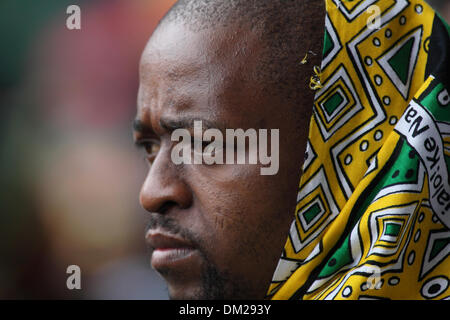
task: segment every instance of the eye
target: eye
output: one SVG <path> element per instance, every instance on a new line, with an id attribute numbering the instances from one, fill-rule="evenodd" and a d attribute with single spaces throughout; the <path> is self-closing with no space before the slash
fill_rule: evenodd
<path id="1" fill-rule="evenodd" d="M 151 162 L 154 160 L 160 149 L 160 142 L 156 140 L 143 140 L 137 142 L 137 145 L 141 148 L 145 150 L 145 155 L 147 159 Z"/>
<path id="2" fill-rule="evenodd" d="M 145 149 L 148 155 L 155 155 L 159 152 L 160 148 L 160 145 L 156 143 L 152 142 L 146 142 L 145 145 Z"/>
<path id="3" fill-rule="evenodd" d="M 213 140 L 199 140 L 191 139 L 191 146 L 194 156 L 198 156 L 202 157 L 202 164 L 208 166 L 220 164 L 223 164 L 224 160 L 224 153 L 223 146 L 219 143 L 212 145 Z M 201 146 L 201 150 L 198 154 L 195 148 L 195 143 L 197 143 Z"/>

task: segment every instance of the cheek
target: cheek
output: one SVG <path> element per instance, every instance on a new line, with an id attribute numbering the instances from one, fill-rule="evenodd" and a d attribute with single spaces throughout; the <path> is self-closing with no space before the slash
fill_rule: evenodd
<path id="1" fill-rule="evenodd" d="M 244 213 L 250 207 L 261 200 L 263 195 L 260 189 L 263 179 L 260 174 L 260 166 L 256 165 L 236 165 L 206 166 L 191 166 L 189 174 L 190 178 L 189 184 L 192 189 L 196 203 L 206 215 L 204 219 L 213 219 L 219 221 L 223 225 L 239 223 L 245 221 L 248 217 Z"/>
<path id="2" fill-rule="evenodd" d="M 231 165 L 219 167 L 192 166 L 189 176 L 191 177 L 190 184 L 194 197 L 194 206 L 199 214 L 197 227 L 203 230 L 210 253 L 220 260 L 224 260 L 252 256 L 258 256 L 265 247 L 270 246 L 274 236 L 278 239 L 277 229 L 284 234 L 280 237 L 285 239 L 284 225 L 289 224 L 290 218 L 284 219 L 287 215 L 283 215 L 284 207 L 282 201 L 283 195 L 279 185 L 280 176 L 260 176 L 260 166 L 254 165 Z"/>
<path id="3" fill-rule="evenodd" d="M 209 166 L 205 165 L 192 165 L 187 169 L 189 170 L 188 175 L 195 176 L 197 180 L 206 186 L 212 187 L 216 186 L 216 188 L 226 190 L 233 188 L 237 185 L 244 182 L 250 183 L 258 179 L 260 175 L 260 165 L 238 164 L 225 164 L 223 165 L 213 165 Z"/>
<path id="4" fill-rule="evenodd" d="M 200 222 L 206 230 L 211 230 L 217 241 L 222 241 L 223 238 L 229 239 L 231 235 L 238 231 L 238 227 L 252 222 L 252 215 L 247 214 L 254 204 L 260 202 L 260 193 L 258 193 L 257 187 L 260 183 L 259 166 L 255 165 L 235 165 L 207 166 L 200 165 L 187 167 L 189 179 L 188 183 L 191 187 L 194 198 L 195 211 L 200 213 Z M 228 236 L 221 236 L 226 233 Z"/>

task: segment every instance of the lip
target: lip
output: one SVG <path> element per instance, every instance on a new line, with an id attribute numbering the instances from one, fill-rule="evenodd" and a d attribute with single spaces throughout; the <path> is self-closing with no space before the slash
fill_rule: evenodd
<path id="1" fill-rule="evenodd" d="M 146 235 L 146 240 L 149 246 L 153 248 L 153 251 L 151 259 L 151 266 L 156 269 L 172 267 L 185 263 L 192 257 L 196 250 L 192 245 L 192 244 L 185 240 L 175 236 L 166 234 L 160 231 L 149 230 Z"/>

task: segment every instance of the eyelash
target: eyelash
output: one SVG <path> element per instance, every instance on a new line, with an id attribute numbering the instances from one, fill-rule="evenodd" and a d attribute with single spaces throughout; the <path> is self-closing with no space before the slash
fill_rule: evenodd
<path id="1" fill-rule="evenodd" d="M 147 161 L 151 164 L 152 164 L 156 157 L 160 149 L 160 142 L 156 140 L 150 139 L 152 140 L 144 140 L 138 141 L 137 140 L 136 145 L 139 149 L 143 149 L 145 152 L 145 157 Z M 203 141 L 201 142 L 202 146 L 202 150 L 204 150 L 206 146 L 207 146 L 212 142 Z M 195 141 L 193 138 L 191 141 L 192 150 L 194 151 L 194 145 Z M 153 148 L 157 148 L 154 151 Z"/>
<path id="2" fill-rule="evenodd" d="M 143 141 L 138 141 L 136 144 L 139 148 L 145 150 L 146 156 L 146 158 L 150 163 L 153 162 L 156 157 L 157 153 L 158 153 L 160 148 L 160 144 L 158 141 L 152 140 L 141 140 Z M 157 148 L 154 151 L 153 148 Z"/>

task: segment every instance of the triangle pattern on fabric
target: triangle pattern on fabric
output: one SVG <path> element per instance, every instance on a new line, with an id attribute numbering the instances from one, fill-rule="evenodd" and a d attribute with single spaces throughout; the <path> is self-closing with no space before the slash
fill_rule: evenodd
<path id="1" fill-rule="evenodd" d="M 403 84 L 406 85 L 408 78 L 409 67 L 411 55 L 412 47 L 414 42 L 414 38 L 410 38 L 388 61 L 389 64 Z"/>
<path id="2" fill-rule="evenodd" d="M 331 20 L 329 18 L 326 14 L 325 21 L 325 33 L 323 47 L 323 58 L 321 66 L 322 70 L 334 59 L 342 48 L 342 46 L 335 28 L 332 24 Z"/>
<path id="3" fill-rule="evenodd" d="M 378 63 L 405 100 L 408 100 L 412 77 L 417 60 L 420 47 L 422 31 L 422 27 L 418 27 L 410 33 L 398 41 L 395 45 L 384 52 L 381 56 L 376 59 Z"/>
<path id="4" fill-rule="evenodd" d="M 421 268 L 420 279 L 422 279 L 435 267 L 447 257 L 450 253 L 450 231 L 444 230 L 435 231 L 431 231 L 429 236 L 427 245 L 423 259 Z"/>

